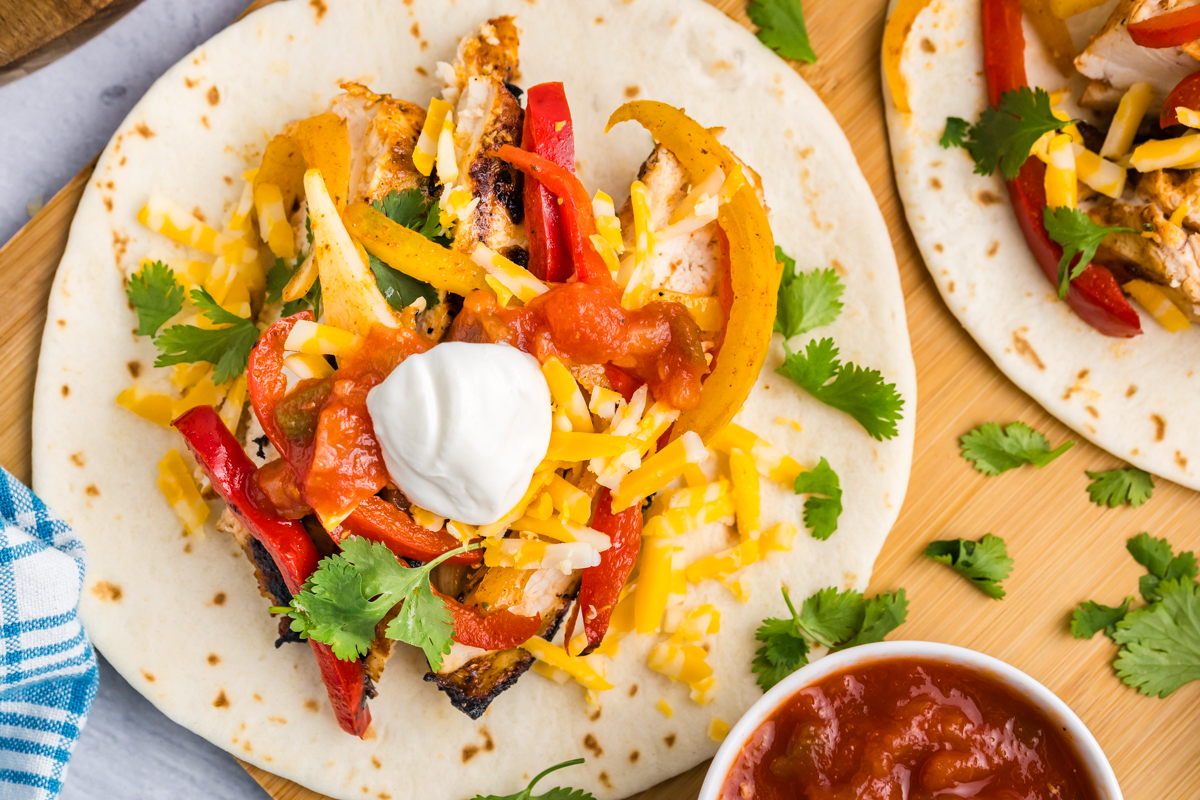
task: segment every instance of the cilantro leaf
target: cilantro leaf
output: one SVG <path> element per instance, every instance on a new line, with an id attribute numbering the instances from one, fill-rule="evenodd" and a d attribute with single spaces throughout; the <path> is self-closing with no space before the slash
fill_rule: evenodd
<path id="1" fill-rule="evenodd" d="M 784 264 L 783 274 L 778 293 L 777 313 L 773 329 L 789 338 L 829 324 L 836 320 L 843 307 L 839 299 L 845 290 L 835 270 L 828 268 L 805 273 L 797 273 L 794 260 L 783 253 L 782 249 L 776 246 L 776 259 Z"/>
<path id="2" fill-rule="evenodd" d="M 315 319 L 320 319 L 322 314 L 322 290 L 319 276 L 305 295 L 295 300 L 284 303 L 281 310 L 281 316 L 285 317 L 306 309 L 312 309 Z"/>
<path id="3" fill-rule="evenodd" d="M 1032 464 L 1040 468 L 1051 462 L 1075 444 L 1069 441 L 1052 451 L 1045 437 L 1022 422 L 1014 422 L 1002 429 L 998 423 L 986 423 L 962 436 L 960 442 L 963 457 L 974 465 L 977 470 L 988 476 L 995 476 L 1025 464 Z"/>
<path id="4" fill-rule="evenodd" d="M 758 629 L 755 638 L 763 644 L 756 652 L 750 669 L 757 675 L 757 683 L 765 692 L 788 675 L 808 663 L 808 654 L 813 644 L 820 644 L 834 651 L 862 644 L 882 641 L 887 634 L 904 622 L 907 614 L 907 602 L 904 589 L 867 599 L 854 589 L 842 591 L 830 586 L 819 591 L 805 600 L 798 614 L 786 588 L 781 589 L 791 617 L 787 619 L 767 618 Z"/>
<path id="5" fill-rule="evenodd" d="M 273 266 L 266 276 L 266 292 L 265 303 L 269 304 L 281 302 L 283 292 L 295 272 L 295 268 L 289 268 L 283 258 L 277 256 Z M 297 266 L 301 263 L 298 259 Z"/>
<path id="6" fill-rule="evenodd" d="M 805 390 L 816 399 L 851 416 L 862 425 L 869 435 L 878 440 L 893 438 L 897 433 L 896 421 L 902 418 L 903 400 L 896 391 L 894 384 L 885 383 L 880 371 L 862 368 L 850 363 L 844 364 L 838 360 L 838 350 L 830 338 L 810 342 L 806 346 L 804 354 L 794 353 L 785 345 L 786 358 L 776 373 L 788 378 Z"/>
<path id="7" fill-rule="evenodd" d="M 834 587 L 828 587 L 807 598 L 802 605 L 798 621 L 799 628 L 811 639 L 827 647 L 831 647 L 850 638 L 861 629 L 864 617 L 863 598 L 860 592 L 852 589 L 840 592 Z"/>
<path id="8" fill-rule="evenodd" d="M 454 619 L 444 600 L 433 593 L 429 578 L 432 568 L 456 554 L 479 547 L 470 545 L 455 549 L 419 567 L 406 567 L 383 543 L 372 543 L 359 537 L 347 537 L 341 541 L 341 552 L 323 559 L 287 609 L 293 630 L 329 645 L 338 659 L 349 660 L 366 654 L 375 635 L 376 625 L 398 604 L 403 604 L 400 611 L 384 630 L 386 636 L 421 648 L 434 671 L 441 667 L 443 656 L 449 652 L 454 629 Z"/>
<path id="9" fill-rule="evenodd" d="M 182 310 L 184 295 L 184 288 L 176 282 L 174 271 L 160 260 L 146 265 L 129 277 L 126 295 L 134 307 L 138 317 L 137 336 L 154 336 L 162 325 Z"/>
<path id="10" fill-rule="evenodd" d="M 1112 638 L 1116 624 L 1128 614 L 1130 605 L 1134 599 L 1130 594 L 1120 606 L 1110 607 L 1091 601 L 1082 602 L 1073 613 L 1070 628 L 1073 637 L 1077 639 L 1091 639 L 1098 631 L 1103 631 Z"/>
<path id="11" fill-rule="evenodd" d="M 938 562 L 948 566 L 970 581 L 992 599 L 1002 599 L 1006 592 L 999 583 L 1009 577 L 1013 562 L 1008 556 L 1005 542 L 1002 538 L 986 533 L 978 543 L 962 538 L 930 542 L 925 551 L 925 555 Z"/>
<path id="12" fill-rule="evenodd" d="M 1086 471 L 1086 475 L 1093 481 L 1087 488 L 1091 501 L 1096 504 L 1113 508 L 1119 505 L 1128 505 L 1136 508 L 1151 497 L 1154 486 L 1153 480 L 1150 474 L 1137 468 L 1117 469 L 1102 472 Z"/>
<path id="13" fill-rule="evenodd" d="M 580 758 L 562 762 L 544 770 L 533 778 L 525 789 L 515 794 L 504 796 L 487 795 L 489 796 L 478 795 L 472 800 L 595 800 L 593 796 L 587 792 L 561 787 L 552 789 L 541 795 L 532 795 L 533 788 L 542 778 L 551 773 L 564 768 L 584 763 L 586 759 Z"/>
<path id="14" fill-rule="evenodd" d="M 1137 563 L 1146 568 L 1149 574 L 1142 576 L 1139 581 L 1139 590 L 1148 603 L 1153 603 L 1161 599 L 1158 589 L 1160 583 L 1165 580 L 1180 579 L 1196 579 L 1199 572 L 1196 557 L 1191 551 L 1185 551 L 1176 556 L 1166 538 L 1155 538 L 1144 532 L 1127 541 L 1127 548 Z"/>
<path id="15" fill-rule="evenodd" d="M 855 646 L 883 641 L 887 635 L 906 621 L 908 604 L 905 590 L 901 588 L 894 592 L 886 592 L 865 601 L 863 621 L 860 629 L 855 636 L 834 648 L 835 651 Z"/>
<path id="16" fill-rule="evenodd" d="M 843 509 L 842 502 L 842 492 L 838 475 L 833 470 L 823 456 L 819 463 L 813 470 L 800 473 L 795 480 L 794 489 L 796 494 L 824 495 L 824 498 L 811 496 L 805 501 L 804 524 L 811 529 L 813 538 L 820 540 L 826 540 L 836 531 L 838 519 Z"/>
<path id="17" fill-rule="evenodd" d="M 235 379 L 246 370 L 250 353 L 260 336 L 260 331 L 251 320 L 240 317 L 222 308 L 204 288 L 191 291 L 191 300 L 213 324 L 227 326 L 215 329 L 205 329 L 192 325 L 176 325 L 166 329 L 154 340 L 160 353 L 153 366 L 162 367 L 182 363 L 208 362 L 214 364 L 213 383 L 220 384 Z"/>
<path id="18" fill-rule="evenodd" d="M 1200 679 L 1200 587 L 1193 580 L 1173 579 L 1164 581 L 1158 586 L 1162 601 L 1131 612 L 1117 624 L 1113 639 L 1122 646 L 1114 663 L 1117 673 L 1126 684 L 1147 695 L 1165 697 L 1186 683 Z"/>
<path id="19" fill-rule="evenodd" d="M 816 63 L 817 57 L 811 46 L 800 0 L 750 0 L 747 11 L 753 23 L 761 29 L 756 34 L 761 42 L 783 57 L 808 63 Z"/>
<path id="20" fill-rule="evenodd" d="M 1049 95 L 1044 89 L 1024 86 L 1002 93 L 998 108 L 987 107 L 982 113 L 978 122 L 968 130 L 963 145 L 975 162 L 975 173 L 990 176 L 999 166 L 1006 181 L 1015 178 L 1029 156 L 1033 146 L 1043 134 L 1060 129 L 1073 121 L 1061 121 L 1054 115 Z"/>
<path id="21" fill-rule="evenodd" d="M 420 298 L 424 297 L 426 302 L 425 309 L 432 308 L 438 303 L 438 291 L 430 284 L 420 281 L 392 268 L 376 257 L 368 253 L 369 266 L 375 277 L 377 287 L 392 308 L 402 310 Z"/>
<path id="22" fill-rule="evenodd" d="M 945 149 L 964 146 L 964 140 L 971 126 L 967 120 L 956 117 L 948 117 L 943 134 L 939 140 L 939 145 Z"/>
<path id="23" fill-rule="evenodd" d="M 1063 254 L 1058 265 L 1059 299 L 1065 299 L 1071 282 L 1080 276 L 1090 264 L 1101 242 L 1110 234 L 1124 232 L 1135 233 L 1134 229 L 1122 227 L 1108 227 L 1097 224 L 1083 211 L 1077 208 L 1062 207 L 1056 208 L 1045 207 L 1043 211 L 1043 221 L 1050 238 L 1063 247 Z M 1079 258 L 1074 267 L 1069 267 L 1078 254 Z"/>

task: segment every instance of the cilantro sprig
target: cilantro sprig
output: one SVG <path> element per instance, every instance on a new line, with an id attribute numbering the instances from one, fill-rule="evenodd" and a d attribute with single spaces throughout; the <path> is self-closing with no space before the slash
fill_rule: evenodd
<path id="1" fill-rule="evenodd" d="M 776 372 L 794 382 L 818 400 L 853 417 L 876 440 L 890 439 L 897 435 L 896 421 L 902 418 L 903 400 L 897 392 L 894 384 L 885 383 L 880 371 L 860 367 L 852 363 L 842 363 L 838 358 L 839 352 L 832 339 L 826 338 L 819 341 L 811 341 L 806 345 L 804 353 L 793 353 L 785 342 L 786 359 Z"/>
<path id="2" fill-rule="evenodd" d="M 1021 87 L 1003 93 L 997 108 L 988 107 L 982 113 L 978 122 L 966 128 L 966 122 L 958 118 L 949 118 L 940 144 L 944 147 L 960 144 L 966 149 L 974 161 L 976 174 L 990 175 L 999 167 L 1005 179 L 1010 180 L 1017 176 L 1035 144 L 1045 133 L 1058 130 L 1075 122 L 1060 120 L 1054 114 L 1048 93 L 1040 88 Z"/>
<path id="3" fill-rule="evenodd" d="M 843 509 L 842 502 L 842 493 L 839 477 L 823 456 L 816 467 L 809 471 L 801 472 L 795 480 L 794 489 L 796 494 L 809 494 L 810 496 L 805 502 L 804 523 L 811 530 L 813 538 L 820 540 L 826 540 L 836 531 L 839 517 Z"/>
<path id="4" fill-rule="evenodd" d="M 1087 489 L 1091 501 L 1098 505 L 1114 508 L 1119 505 L 1126 505 L 1136 508 L 1148 500 L 1152 495 L 1154 484 L 1152 476 L 1145 471 L 1135 468 L 1093 472 L 1086 470 L 1086 476 L 1092 480 Z"/>
<path id="5" fill-rule="evenodd" d="M 1107 606 L 1091 601 L 1082 602 L 1072 614 L 1071 633 L 1075 638 L 1087 639 L 1104 630 L 1120 648 L 1113 666 L 1121 680 L 1145 695 L 1165 697 L 1187 683 L 1200 679 L 1200 587 L 1196 556 L 1187 551 L 1176 554 L 1167 540 L 1142 533 L 1127 542 L 1127 550 L 1148 572 L 1139 580 L 1139 588 L 1148 605 L 1130 611 L 1134 599 L 1131 595 L 1119 606 Z"/>
<path id="6" fill-rule="evenodd" d="M 1041 468 L 1053 461 L 1073 446 L 1075 442 L 1069 441 L 1052 450 L 1046 437 L 1023 422 L 1014 422 L 1003 428 L 997 423 L 986 423 L 962 436 L 960 440 L 962 456 L 973 464 L 976 469 L 987 476 L 994 476 L 1026 464 Z"/>
<path id="7" fill-rule="evenodd" d="M 287 613 L 292 619 L 292 629 L 304 637 L 328 644 L 339 659 L 351 660 L 366 654 L 375 635 L 375 627 L 396 605 L 401 604 L 400 612 L 387 624 L 384 636 L 422 648 L 434 672 L 440 669 L 444 655 L 449 654 L 454 630 L 453 615 L 445 601 L 433 593 L 430 578 L 432 569 L 452 556 L 478 548 L 478 544 L 462 546 L 418 567 L 406 567 L 383 543 L 373 543 L 359 537 L 349 537 L 341 541 L 341 552 L 323 559 L 289 606 L 272 609 L 275 613 Z"/>
<path id="8" fill-rule="evenodd" d="M 162 331 L 154 341 L 160 353 L 155 362 L 154 367 L 163 367 L 183 363 L 209 362 L 214 365 L 212 379 L 217 385 L 234 379 L 246 371 L 250 354 L 261 333 L 255 324 L 249 319 L 241 317 L 221 307 L 205 288 L 191 291 L 191 300 L 213 324 L 224 327 L 208 329 L 193 325 L 176 325 Z"/>
<path id="9" fill-rule="evenodd" d="M 1070 282 L 1079 277 L 1089 266 L 1103 240 L 1109 235 L 1122 232 L 1135 233 L 1134 229 L 1123 227 L 1107 227 L 1096 223 L 1083 211 L 1077 208 L 1061 207 L 1055 208 L 1045 207 L 1043 211 L 1043 221 L 1049 237 L 1063 247 L 1063 255 L 1058 264 L 1058 295 L 1060 300 L 1066 298 Z"/>
<path id="10" fill-rule="evenodd" d="M 778 292 L 777 313 L 773 330 L 780 333 L 787 339 L 834 322 L 841 312 L 843 305 L 839 300 L 845 288 L 835 270 L 828 268 L 805 273 L 796 271 L 796 262 L 776 246 L 776 260 L 784 264 L 782 277 Z"/>
<path id="11" fill-rule="evenodd" d="M 1001 599 L 1007 594 L 1000 583 L 1009 577 L 1014 562 L 1008 555 L 1005 540 L 992 534 L 986 534 L 977 542 L 961 538 L 950 540 L 935 541 L 926 546 L 925 555 L 933 560 L 948 566 L 968 580 L 990 598 Z"/>
<path id="12" fill-rule="evenodd" d="M 144 264 L 139 271 L 130 276 L 126 290 L 126 294 L 138 317 L 137 336 L 155 336 L 161 326 L 182 310 L 184 297 L 184 288 L 176 280 L 173 270 L 160 260 L 149 264 Z"/>
<path id="13" fill-rule="evenodd" d="M 747 11 L 753 23 L 761 29 L 756 34 L 761 42 L 783 57 L 808 63 L 816 63 L 817 57 L 810 42 L 800 0 L 750 0 Z"/>
<path id="14" fill-rule="evenodd" d="M 439 202 L 436 198 L 431 201 L 422 194 L 419 189 L 412 188 L 401 192 L 392 191 L 385 197 L 372 203 L 375 208 L 396 223 L 416 231 L 430 240 L 444 245 L 450 243 L 440 222 Z M 368 252 L 369 266 L 375 277 L 377 287 L 392 308 L 400 311 L 412 304 L 420 297 L 425 297 L 426 308 L 431 308 L 438 303 L 438 291 L 430 284 L 419 280 L 391 267 Z"/>
<path id="15" fill-rule="evenodd" d="M 907 601 L 904 589 L 881 594 L 868 599 L 854 589 L 839 591 L 834 587 L 825 588 L 805 600 L 798 613 L 785 586 L 782 591 L 791 618 L 767 618 L 758 629 L 754 637 L 763 644 L 756 652 L 751 669 L 757 676 L 757 683 L 765 692 L 788 675 L 808 663 L 808 656 L 813 646 L 820 645 L 835 651 L 858 645 L 882 641 L 888 633 L 903 624 L 907 615 Z"/>
<path id="16" fill-rule="evenodd" d="M 504 796 L 486 795 L 478 795 L 472 800 L 596 800 L 589 792 L 562 787 L 554 788 L 541 795 L 532 795 L 532 791 L 535 785 L 545 776 L 559 770 L 584 763 L 586 759 L 576 758 L 555 765 L 544 770 L 533 778 L 525 789 L 517 793 Z"/>

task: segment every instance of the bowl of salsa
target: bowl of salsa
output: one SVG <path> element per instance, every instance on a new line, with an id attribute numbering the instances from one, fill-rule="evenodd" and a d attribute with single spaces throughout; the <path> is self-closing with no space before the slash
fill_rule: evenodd
<path id="1" fill-rule="evenodd" d="M 854 647 L 815 661 L 787 677 L 758 700 L 729 733 L 711 765 L 698 800 L 1104 800 L 1122 800 L 1113 771 L 1096 740 L 1066 704 L 1038 682 L 1006 663 L 969 649 L 930 642 L 896 641 Z"/>

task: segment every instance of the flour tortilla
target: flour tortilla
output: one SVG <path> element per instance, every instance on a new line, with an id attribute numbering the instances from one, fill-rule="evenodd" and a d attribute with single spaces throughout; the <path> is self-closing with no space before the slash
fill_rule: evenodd
<path id="1" fill-rule="evenodd" d="M 34 404 L 34 478 L 36 490 L 75 526 L 88 548 L 89 562 L 81 613 L 94 642 L 124 677 L 169 717 L 246 761 L 333 797 L 444 800 L 517 791 L 544 766 L 582 755 L 588 763 L 548 778 L 613 799 L 644 789 L 707 758 L 718 746 L 706 733 L 713 717 L 732 724 L 760 694 L 749 670 L 759 621 L 784 613 L 781 580 L 800 598 L 826 585 L 862 588 L 904 498 L 913 444 L 916 385 L 896 264 L 885 225 L 843 134 L 808 85 L 748 33 L 705 4 L 688 0 L 590 0 L 534 4 L 512 0 L 395 3 L 388 0 L 291 1 L 268 6 L 221 33 L 167 72 L 134 109 L 104 153 L 77 213 L 52 293 Z M 424 104 L 435 92 L 434 63 L 453 60 L 457 40 L 489 17 L 514 12 L 522 29 L 521 85 L 563 80 L 574 115 L 580 175 L 591 190 L 604 189 L 621 202 L 653 142 L 633 123 L 602 135 L 608 115 L 634 94 L 682 106 L 704 124 L 726 126 L 725 142 L 762 173 L 778 242 L 806 269 L 836 265 L 847 287 L 841 319 L 818 333 L 835 337 L 845 358 L 880 369 L 907 401 L 897 439 L 875 443 L 852 419 L 809 398 L 773 371 L 783 357 L 778 335 L 757 389 L 738 419 L 809 466 L 825 455 L 841 477 L 845 506 L 838 532 L 827 542 L 814 541 L 800 525 L 803 498 L 764 480 L 763 523 L 789 519 L 802 528 L 794 548 L 744 570 L 751 600 L 743 605 L 716 581 L 690 589 L 688 605 L 712 601 L 724 616 L 710 659 L 721 685 L 711 706 L 689 701 L 687 689 L 646 668 L 647 652 L 661 637 L 625 637 L 608 677 L 618 688 L 602 695 L 600 711 L 586 705 L 583 688 L 527 674 L 477 721 L 469 720 L 423 677 L 426 666 L 415 648 L 398 647 L 371 702 L 374 736 L 362 742 L 338 730 L 309 648 L 273 645 L 277 632 L 245 558 L 228 536 L 211 529 L 204 539 L 187 538 L 156 487 L 156 462 L 181 439 L 113 404 L 137 361 L 146 381 L 155 354 L 149 341 L 130 334 L 136 322 L 123 294 L 123 272 L 163 240 L 136 223 L 135 214 L 152 190 L 215 218 L 235 201 L 240 173 L 256 165 L 266 141 L 289 121 L 323 111 L 345 79 Z M 670 720 L 655 707 L 662 698 L 675 710 Z M 799 420 L 803 433 L 775 419 Z"/>
<path id="2" fill-rule="evenodd" d="M 937 145 L 949 115 L 975 121 L 986 105 L 979 0 L 937 0 L 918 19 L 911 34 L 903 65 L 913 114 L 901 115 L 885 97 L 895 176 L 911 230 L 947 306 L 999 368 L 1054 416 L 1117 458 L 1192 489 L 1200 489 L 1200 331 L 1172 335 L 1138 305 L 1144 334 L 1131 340 L 1104 337 L 1081 321 L 1058 297 L 1030 252 L 1015 219 L 1001 177 L 973 175 L 973 162 L 963 149 L 946 150 Z M 1056 91 L 1068 83 L 1051 65 L 1036 35 L 1026 22 L 1026 60 L 1030 83 Z M 1078 48 L 1103 24 L 1114 2 L 1069 20 Z M 1075 97 L 1086 79 L 1076 75 Z"/>

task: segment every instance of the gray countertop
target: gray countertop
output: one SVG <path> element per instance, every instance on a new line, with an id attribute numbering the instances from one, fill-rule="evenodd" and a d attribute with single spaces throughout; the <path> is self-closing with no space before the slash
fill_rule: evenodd
<path id="1" fill-rule="evenodd" d="M 38 208 L 99 153 L 126 114 L 159 75 L 188 52 L 233 21 L 250 0 L 147 0 L 96 38 L 51 65 L 0 90 L 0 242 L 7 241 L 29 218 L 29 208 Z M 101 659 L 100 689 L 90 717 L 78 743 L 61 797 L 70 800 L 129 798 L 176 800 L 263 798 L 267 795 L 227 754 L 168 720 Z"/>

